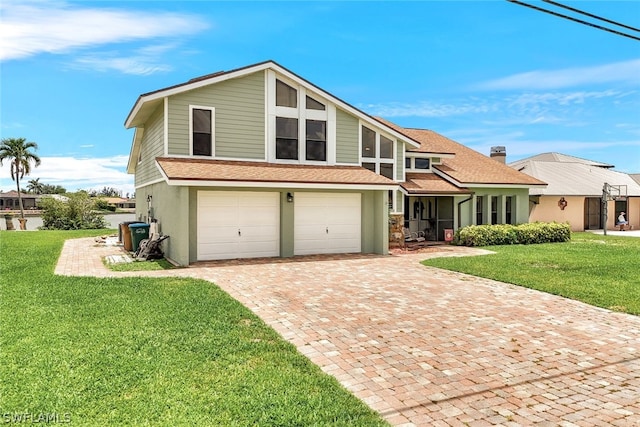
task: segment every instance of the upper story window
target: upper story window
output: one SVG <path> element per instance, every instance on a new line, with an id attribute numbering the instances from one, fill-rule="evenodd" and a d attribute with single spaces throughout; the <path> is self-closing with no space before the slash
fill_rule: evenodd
<path id="1" fill-rule="evenodd" d="M 191 154 L 197 156 L 213 156 L 214 130 L 214 108 L 206 107 L 197 107 L 191 106 L 191 115 L 190 126 L 191 130 L 190 134 L 191 138 Z"/>
<path id="2" fill-rule="evenodd" d="M 275 160 L 306 162 L 326 162 L 328 150 L 328 131 L 327 127 L 328 119 L 327 106 L 323 103 L 306 94 L 305 87 L 295 87 L 275 78 L 275 106 L 273 110 L 275 117 Z"/>
<path id="3" fill-rule="evenodd" d="M 297 108 L 297 90 L 279 80 L 276 80 L 276 106 L 281 106 L 286 107 Z"/>
<path id="4" fill-rule="evenodd" d="M 431 163 L 431 158 L 411 157 L 406 157 L 405 162 L 405 167 L 407 171 L 430 171 Z"/>
<path id="5" fill-rule="evenodd" d="M 327 109 L 326 108 L 325 105 L 308 96 L 306 96 L 306 108 L 310 110 L 319 110 L 323 111 Z"/>
<path id="6" fill-rule="evenodd" d="M 363 167 L 388 178 L 394 180 L 395 162 L 394 157 L 395 149 L 395 145 L 394 141 L 379 133 L 365 126 L 361 126 L 361 163 Z"/>

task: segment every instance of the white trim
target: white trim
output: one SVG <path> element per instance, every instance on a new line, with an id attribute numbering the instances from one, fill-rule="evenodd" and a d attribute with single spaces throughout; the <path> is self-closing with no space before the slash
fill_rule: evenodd
<path id="1" fill-rule="evenodd" d="M 308 91 L 306 86 L 302 85 L 296 80 L 284 78 L 273 70 L 267 70 L 267 76 L 266 93 L 265 98 L 269 101 L 266 107 L 267 135 L 267 145 L 268 159 L 269 163 L 288 164 L 329 165 L 335 164 L 336 140 L 336 110 L 334 105 L 322 96 L 318 96 L 315 92 Z M 276 159 L 276 123 L 278 117 L 296 119 L 298 123 L 298 159 Z M 315 120 L 325 122 L 325 161 L 306 160 L 306 120 Z M 297 102 L 297 107 L 276 106 L 276 84 L 278 80 L 296 90 Z M 325 106 L 325 110 L 313 110 L 305 108 L 307 95 Z"/>
<path id="2" fill-rule="evenodd" d="M 151 185 L 163 182 L 166 182 L 166 179 L 160 178 L 155 180 L 143 183 L 143 184 L 136 185 L 134 188 L 137 189 L 145 187 Z"/>
<path id="3" fill-rule="evenodd" d="M 135 128 L 131 150 L 127 166 L 127 173 L 131 174 L 135 173 L 137 167 L 140 162 L 138 160 L 140 156 L 141 146 L 145 128 L 141 126 Z"/>
<path id="4" fill-rule="evenodd" d="M 475 183 L 473 184 L 464 184 L 461 186 L 468 188 L 521 188 L 519 189 L 526 188 L 544 187 L 547 185 L 535 184 L 487 184 Z"/>
<path id="5" fill-rule="evenodd" d="M 375 173 L 381 176 L 380 169 L 381 164 L 390 164 L 393 166 L 392 177 L 392 181 L 398 182 L 396 175 L 397 171 L 396 169 L 397 165 L 396 161 L 397 149 L 397 140 L 385 134 L 377 129 L 372 129 L 361 122 L 359 122 L 359 153 L 361 165 L 365 163 L 371 163 L 375 165 Z M 363 126 L 375 133 L 375 149 L 376 157 L 362 157 L 362 128 Z M 393 145 L 392 148 L 392 153 L 393 157 L 391 159 L 387 158 L 380 158 L 380 137 L 383 136 L 391 141 Z"/>
<path id="6" fill-rule="evenodd" d="M 195 105 L 189 104 L 189 111 L 188 115 L 189 125 L 189 155 L 197 159 L 201 158 L 204 159 L 208 159 L 215 158 L 215 107 Z M 209 110 L 211 113 L 211 156 L 193 155 L 193 109 L 204 110 Z"/>
<path id="7" fill-rule="evenodd" d="M 529 188 L 546 187 L 546 184 L 510 184 L 488 183 L 462 183 L 447 175 L 440 171 L 436 168 L 432 169 L 433 173 L 437 175 L 447 181 L 459 187 L 464 188 Z"/>
<path id="8" fill-rule="evenodd" d="M 285 182 L 264 182 L 242 181 L 207 181 L 185 180 L 167 180 L 167 184 L 173 186 L 208 187 L 227 187 L 250 188 L 279 188 L 302 189 L 317 189 L 340 190 L 382 190 L 386 191 L 398 189 L 398 185 L 344 184 L 305 183 Z"/>

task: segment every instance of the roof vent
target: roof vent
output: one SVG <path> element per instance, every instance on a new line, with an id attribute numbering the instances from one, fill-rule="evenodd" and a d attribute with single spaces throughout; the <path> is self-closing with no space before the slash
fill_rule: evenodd
<path id="1" fill-rule="evenodd" d="M 490 148 L 490 157 L 502 163 L 506 163 L 506 147 L 504 146 L 494 146 Z"/>

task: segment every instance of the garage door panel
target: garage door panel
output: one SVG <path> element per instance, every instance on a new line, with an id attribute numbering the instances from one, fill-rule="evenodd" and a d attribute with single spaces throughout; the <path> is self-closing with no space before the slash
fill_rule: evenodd
<path id="1" fill-rule="evenodd" d="M 359 193 L 296 193 L 294 212 L 295 221 L 294 232 L 294 253 L 298 255 L 325 253 L 361 252 L 361 198 Z"/>
<path id="2" fill-rule="evenodd" d="M 265 193 L 253 192 L 229 192 L 203 191 L 198 193 L 198 220 L 197 224 L 198 234 L 197 256 L 198 260 L 226 259 L 280 256 L 279 248 L 280 194 L 276 192 Z"/>

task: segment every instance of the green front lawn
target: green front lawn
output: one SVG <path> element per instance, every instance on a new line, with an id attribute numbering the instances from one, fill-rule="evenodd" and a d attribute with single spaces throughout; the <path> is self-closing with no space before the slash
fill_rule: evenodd
<path id="1" fill-rule="evenodd" d="M 379 416 L 309 361 L 247 309 L 211 283 L 200 280 L 176 278 L 123 278 L 113 279 L 58 277 L 53 272 L 63 241 L 69 238 L 104 234 L 104 230 L 82 231 L 0 232 L 0 417 L 2 423 L 9 417 L 23 416 L 71 421 L 71 425 L 238 425 L 306 426 L 321 425 L 387 425 Z"/>
<path id="2" fill-rule="evenodd" d="M 457 271 L 539 290 L 577 300 L 600 307 L 640 315 L 640 238 L 596 235 L 591 233 L 573 233 L 571 242 L 531 245 L 495 246 L 483 248 L 497 252 L 496 254 L 476 257 L 448 258 L 431 259 L 423 262 L 425 265 Z"/>

